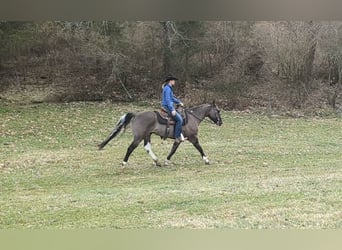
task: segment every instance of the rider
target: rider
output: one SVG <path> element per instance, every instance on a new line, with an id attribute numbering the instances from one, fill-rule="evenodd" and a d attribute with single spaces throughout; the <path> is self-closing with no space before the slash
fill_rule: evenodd
<path id="1" fill-rule="evenodd" d="M 179 99 L 174 96 L 173 91 L 173 87 L 178 79 L 170 74 L 169 74 L 164 81 L 163 89 L 162 94 L 162 107 L 168 111 L 169 115 L 171 114 L 174 118 L 176 122 L 175 127 L 175 138 L 177 142 L 180 142 L 185 140 L 185 139 L 182 133 L 182 129 L 183 119 L 181 115 L 175 110 L 174 105 L 175 104 L 179 104 L 177 105 L 183 106 L 183 104 Z"/>

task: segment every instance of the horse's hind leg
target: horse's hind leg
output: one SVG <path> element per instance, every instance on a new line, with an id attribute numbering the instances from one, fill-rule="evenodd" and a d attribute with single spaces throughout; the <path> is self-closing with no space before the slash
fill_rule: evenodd
<path id="1" fill-rule="evenodd" d="M 144 139 L 144 148 L 146 151 L 151 157 L 155 163 L 156 165 L 160 167 L 161 165 L 158 161 L 158 160 L 156 156 L 153 152 L 152 150 L 150 137 L 151 137 L 150 135 L 148 136 Z"/>
<path id="2" fill-rule="evenodd" d="M 126 165 L 130 155 L 131 155 L 131 154 L 139 144 L 142 140 L 143 139 L 137 138 L 135 137 L 133 141 L 128 148 L 122 164 L 123 166 Z"/>

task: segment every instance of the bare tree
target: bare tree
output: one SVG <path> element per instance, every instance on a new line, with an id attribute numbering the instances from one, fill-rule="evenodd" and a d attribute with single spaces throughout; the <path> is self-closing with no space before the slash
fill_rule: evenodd
<path id="1" fill-rule="evenodd" d="M 272 23 L 272 27 L 271 29 L 272 35 L 269 37 L 272 39 L 271 46 L 268 50 L 270 55 L 274 55 L 273 60 L 277 66 L 277 73 L 280 78 L 286 80 L 287 84 L 293 88 L 296 92 L 294 93 L 296 97 L 293 104 L 297 106 L 301 106 L 311 91 L 311 85 L 313 77 L 313 69 L 316 52 L 317 41 L 320 28 L 320 24 L 312 21 L 306 22 L 278 22 Z"/>

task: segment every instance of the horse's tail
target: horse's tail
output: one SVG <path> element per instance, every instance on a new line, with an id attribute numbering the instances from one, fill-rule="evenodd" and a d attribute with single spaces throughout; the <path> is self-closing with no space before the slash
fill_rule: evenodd
<path id="1" fill-rule="evenodd" d="M 122 129 L 122 128 L 126 129 L 126 128 L 132 119 L 135 115 L 132 113 L 126 113 L 126 114 L 122 116 L 116 125 L 116 126 L 111 133 L 102 143 L 98 145 L 98 149 L 100 150 L 103 149 L 108 142 L 117 136 Z"/>

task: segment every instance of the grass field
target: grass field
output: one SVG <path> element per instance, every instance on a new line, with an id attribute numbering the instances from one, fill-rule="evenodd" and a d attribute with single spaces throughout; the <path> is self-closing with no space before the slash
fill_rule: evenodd
<path id="1" fill-rule="evenodd" d="M 195 148 L 188 142 L 182 144 L 172 160 L 174 165 L 157 168 L 141 146 L 134 151 L 127 166 L 123 169 L 120 164 L 131 140 L 130 130 L 112 141 L 103 151 L 98 151 L 96 145 L 108 135 L 120 116 L 125 112 L 152 109 L 148 106 L 127 104 L 89 103 L 19 105 L 0 103 L 0 228 L 37 228 L 41 229 L 64 228 L 229 228 L 237 229 L 258 228 L 342 228 L 342 117 L 313 117 L 296 119 L 283 117 L 269 117 L 257 114 L 222 112 L 223 126 L 219 127 L 204 121 L 200 127 L 200 138 L 202 145 L 212 164 L 208 166 L 204 164 Z M 165 158 L 172 146 L 172 141 L 162 141 L 155 135 L 152 140 L 153 151 L 161 159 Z"/>

